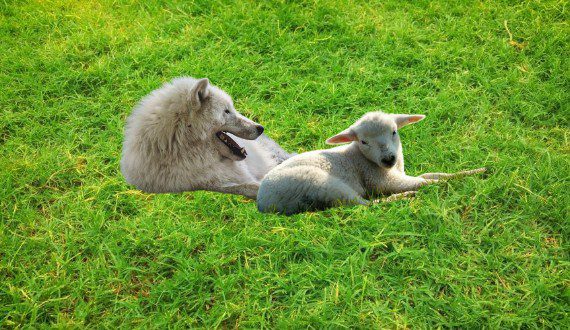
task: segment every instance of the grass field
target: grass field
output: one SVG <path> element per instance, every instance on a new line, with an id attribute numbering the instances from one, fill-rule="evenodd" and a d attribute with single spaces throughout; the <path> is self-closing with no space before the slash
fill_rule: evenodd
<path id="1" fill-rule="evenodd" d="M 51 325 L 61 327 L 162 327 L 166 326 L 272 328 L 390 328 L 481 327 L 568 328 L 570 324 L 570 197 L 570 50 L 569 3 L 565 1 L 379 1 L 20 1 L 0 0 L 0 325 L 10 327 Z M 324 141 L 370 110 L 427 114 L 426 120 L 401 131 L 409 174 L 489 167 L 489 175 L 425 187 L 414 200 L 366 207 L 347 207 L 289 217 L 259 214 L 254 203 L 241 197 L 207 192 L 156 195 L 141 193 L 125 183 L 118 169 L 125 118 L 140 98 L 175 76 L 207 77 L 234 97 L 238 110 L 266 126 L 266 132 L 288 150 L 298 152 L 325 147 Z"/>

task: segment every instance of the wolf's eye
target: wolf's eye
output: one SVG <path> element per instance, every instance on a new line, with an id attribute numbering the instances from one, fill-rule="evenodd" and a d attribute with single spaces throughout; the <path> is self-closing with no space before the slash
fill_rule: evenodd
<path id="1" fill-rule="evenodd" d="M 361 140 L 361 142 L 363 145 L 367 145 L 369 143 L 365 142 L 367 141 Z"/>
<path id="2" fill-rule="evenodd" d="M 226 114 L 230 114 L 230 113 L 229 109 L 226 109 L 225 112 Z"/>

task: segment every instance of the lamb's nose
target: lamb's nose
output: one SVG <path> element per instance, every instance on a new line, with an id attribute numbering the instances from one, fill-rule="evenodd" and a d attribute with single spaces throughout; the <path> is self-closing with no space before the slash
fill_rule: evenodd
<path id="1" fill-rule="evenodd" d="M 388 167 L 392 167 L 395 164 L 396 160 L 395 156 L 393 155 L 382 159 L 382 163 L 386 166 Z"/>
<path id="2" fill-rule="evenodd" d="M 259 135 L 261 135 L 264 131 L 264 127 L 260 125 L 257 125 L 256 128 Z"/>

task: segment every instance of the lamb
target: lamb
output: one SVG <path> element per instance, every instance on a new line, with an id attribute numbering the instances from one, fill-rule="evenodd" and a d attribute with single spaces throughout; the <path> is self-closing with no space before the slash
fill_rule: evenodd
<path id="1" fill-rule="evenodd" d="M 382 201 L 391 201 L 412 196 L 422 186 L 441 180 L 485 172 L 485 168 L 455 173 L 426 173 L 417 177 L 405 175 L 402 147 L 398 130 L 406 125 L 423 120 L 425 115 L 387 114 L 380 111 L 367 113 L 349 128 L 327 140 L 327 144 L 349 144 L 325 150 L 317 150 L 295 155 L 269 171 L 263 179 L 258 192 L 257 206 L 260 212 L 272 212 L 289 215 L 306 211 L 323 209 L 339 205 L 353 205 L 357 204 L 368 205 L 380 200 L 369 201 L 368 197 L 380 194 L 385 195 L 395 194 Z"/>

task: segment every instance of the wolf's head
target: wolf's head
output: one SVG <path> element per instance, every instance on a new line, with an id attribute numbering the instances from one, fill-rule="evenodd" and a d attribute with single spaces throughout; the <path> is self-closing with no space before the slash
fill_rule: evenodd
<path id="1" fill-rule="evenodd" d="M 244 139 L 253 140 L 260 136 L 264 130 L 263 126 L 256 123 L 237 112 L 229 95 L 217 87 L 210 84 L 208 79 L 181 78 L 173 81 L 173 85 L 183 89 L 185 97 L 184 102 L 187 104 L 188 116 L 186 120 L 188 131 L 192 136 L 193 140 L 209 141 L 222 156 L 237 161 L 245 159 L 247 155 L 247 151 L 229 136 L 227 132 Z"/>

